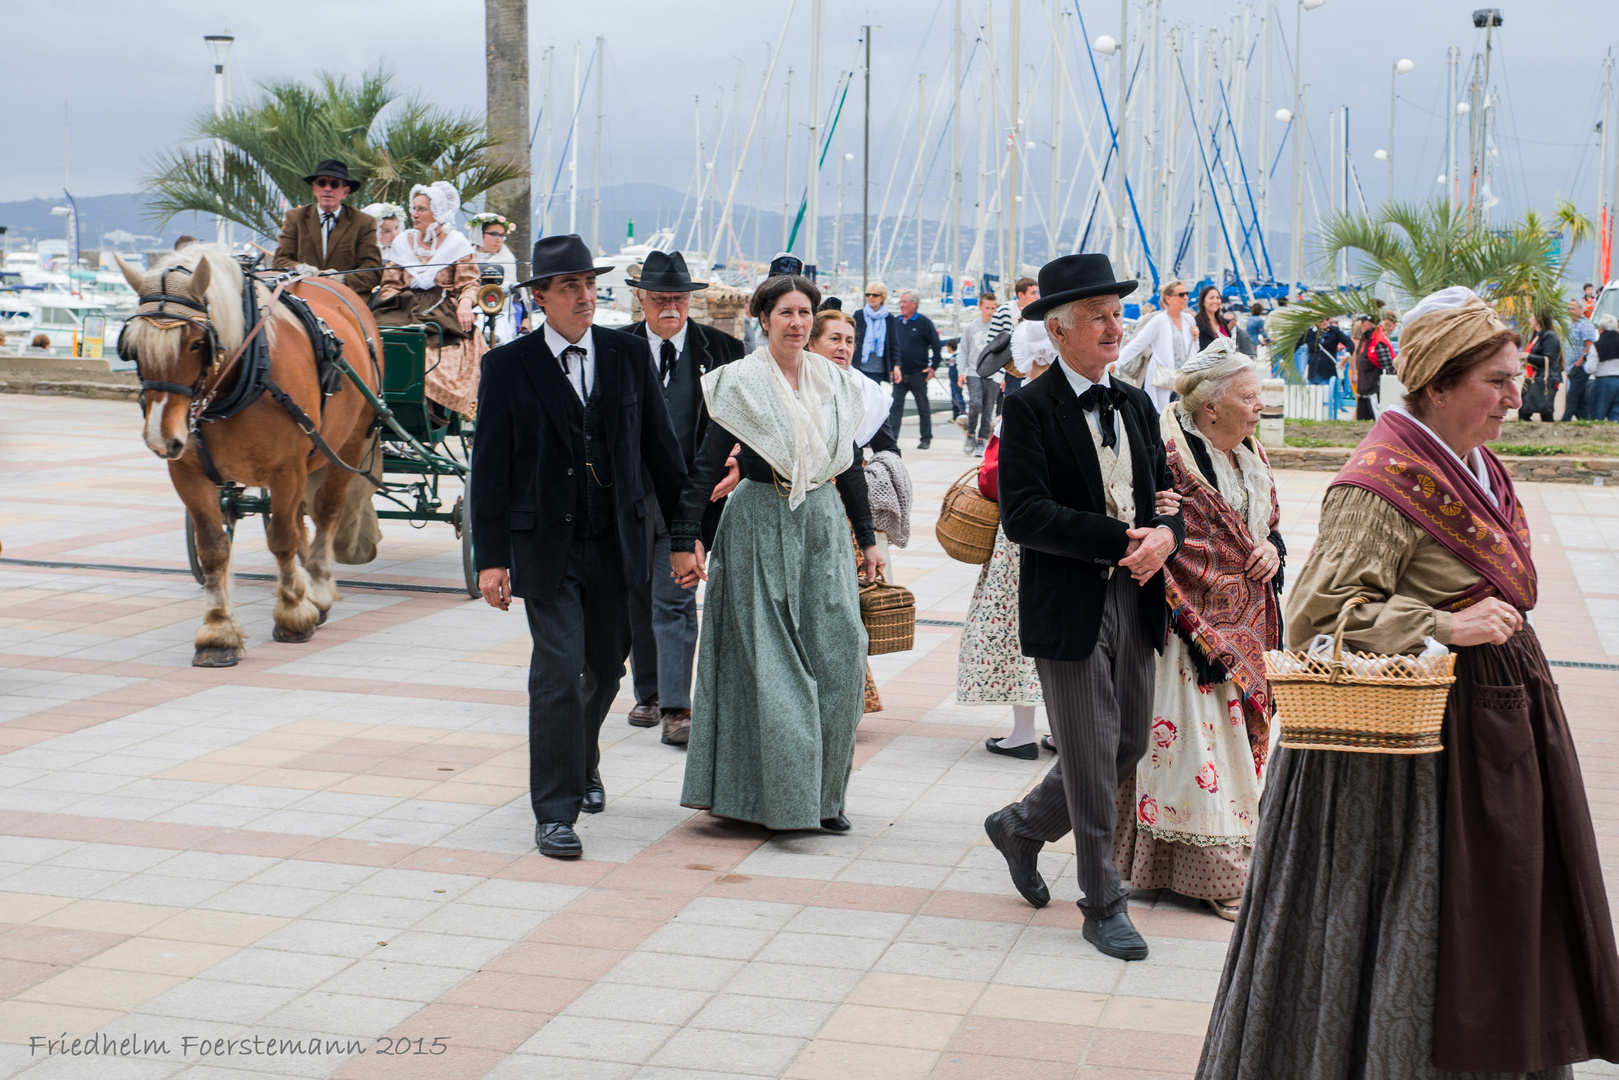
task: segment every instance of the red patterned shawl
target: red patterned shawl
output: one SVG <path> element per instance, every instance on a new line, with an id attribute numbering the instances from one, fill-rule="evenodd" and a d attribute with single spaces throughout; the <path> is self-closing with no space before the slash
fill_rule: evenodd
<path id="1" fill-rule="evenodd" d="M 1221 667 L 1243 697 L 1256 766 L 1264 766 L 1272 698 L 1264 664 L 1265 650 L 1280 647 L 1282 622 L 1279 602 L 1270 583 L 1256 583 L 1245 575 L 1245 567 L 1258 541 L 1268 538 L 1251 536 L 1247 521 L 1219 493 L 1211 479 L 1204 477 L 1189 447 L 1189 437 L 1180 427 L 1177 410 L 1165 411 L 1161 423 L 1169 467 L 1182 498 L 1181 511 L 1185 525 L 1185 542 L 1165 565 L 1166 594 L 1175 628 L 1210 667 Z M 1279 507 L 1273 484 L 1268 528 L 1274 532 L 1279 521 Z M 1251 444 L 1268 470 L 1268 460 L 1255 439 Z"/>
<path id="2" fill-rule="evenodd" d="M 1537 577 L 1531 554 L 1526 517 L 1504 466 L 1488 448 L 1480 448 L 1491 489 L 1499 504 L 1492 502 L 1462 463 L 1427 430 L 1401 411 L 1387 410 L 1382 415 L 1332 483 L 1358 486 L 1381 496 L 1480 575 L 1482 581 L 1442 606 L 1457 611 L 1495 594 L 1525 612 L 1537 602 Z"/>

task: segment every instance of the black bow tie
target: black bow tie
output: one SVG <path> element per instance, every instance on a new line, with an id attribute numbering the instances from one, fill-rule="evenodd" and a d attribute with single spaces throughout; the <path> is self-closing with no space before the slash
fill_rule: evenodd
<path id="1" fill-rule="evenodd" d="M 582 347 L 575 345 L 570 345 L 563 350 L 559 359 L 565 374 L 571 374 L 571 370 L 568 358 L 570 354 L 578 354 L 582 363 L 586 356 L 586 352 Z"/>
<path id="2" fill-rule="evenodd" d="M 1102 443 L 1104 447 L 1116 448 L 1117 436 L 1114 415 L 1115 410 L 1122 400 L 1122 394 L 1111 384 L 1094 384 L 1078 398 L 1081 409 L 1088 411 L 1093 409 L 1097 411 Z"/>
<path id="3" fill-rule="evenodd" d="M 322 223 L 324 227 L 330 227 L 335 219 L 335 213 L 331 212 L 322 212 Z"/>
<path id="4" fill-rule="evenodd" d="M 678 359 L 678 353 L 671 339 L 663 339 L 660 349 L 659 374 L 662 381 L 667 382 L 676 366 Z"/>

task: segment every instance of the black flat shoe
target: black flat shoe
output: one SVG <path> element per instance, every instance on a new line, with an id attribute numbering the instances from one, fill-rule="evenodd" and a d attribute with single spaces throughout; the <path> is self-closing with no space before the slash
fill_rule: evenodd
<path id="1" fill-rule="evenodd" d="M 1057 746 L 1050 734 L 1047 734 L 1040 737 L 1040 746 L 1044 749 L 1053 752 L 1057 752 Z"/>
<path id="2" fill-rule="evenodd" d="M 850 831 L 852 826 L 848 818 L 841 812 L 833 817 L 821 820 L 821 830 L 834 833 L 846 833 Z"/>
<path id="3" fill-rule="evenodd" d="M 583 813 L 597 814 L 603 811 L 605 807 L 605 793 L 600 776 L 599 769 L 592 770 L 579 811 Z"/>
<path id="4" fill-rule="evenodd" d="M 1003 820 L 1004 810 L 990 815 L 984 822 L 985 833 L 1006 860 L 1014 886 L 1027 902 L 1038 909 L 1049 904 L 1049 891 L 1038 870 L 1037 860 L 1038 850 L 1029 850 L 1018 843 Z"/>
<path id="5" fill-rule="evenodd" d="M 1122 911 L 1100 920 L 1085 916 L 1082 932 L 1084 938 L 1105 954 L 1115 958 L 1128 961 L 1143 960 L 1148 956 L 1148 945 L 1134 927 L 1126 912 Z"/>
<path id="6" fill-rule="evenodd" d="M 1001 745 L 1003 738 L 992 737 L 985 740 L 985 745 L 987 750 L 992 753 L 1015 757 L 1024 760 L 1036 760 L 1039 755 L 1039 746 L 1035 743 L 1030 743 L 1014 747 L 1005 747 Z"/>
<path id="7" fill-rule="evenodd" d="M 552 858 L 579 858 L 582 854 L 582 845 L 571 824 L 564 822 L 543 822 L 536 825 L 535 842 L 541 854 Z"/>

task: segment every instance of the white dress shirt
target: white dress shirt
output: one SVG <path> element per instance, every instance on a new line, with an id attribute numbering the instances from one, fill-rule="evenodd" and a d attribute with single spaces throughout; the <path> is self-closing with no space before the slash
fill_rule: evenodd
<path id="1" fill-rule="evenodd" d="M 332 216 L 328 223 L 324 216 L 328 212 L 321 210 L 317 202 L 315 207 L 317 214 L 317 223 L 321 226 L 322 234 L 322 255 L 323 261 L 327 254 L 330 233 L 334 228 L 342 212 L 343 204 L 339 204 L 336 209 L 330 212 Z"/>
<path id="2" fill-rule="evenodd" d="M 587 329 L 576 346 L 571 344 L 547 322 L 542 326 L 546 344 L 559 364 L 564 350 L 572 347 L 584 349 L 584 360 L 580 362 L 577 355 L 572 356 L 565 375 L 582 402 L 587 399 L 595 380 L 595 360 L 592 330 Z"/>
<path id="3" fill-rule="evenodd" d="M 655 373 L 660 365 L 660 353 L 664 339 L 654 332 L 652 321 L 648 319 L 643 328 L 649 343 L 653 368 Z M 677 358 L 684 353 L 687 334 L 690 324 L 689 319 L 683 321 L 679 330 L 668 339 L 673 342 Z M 662 384 L 667 388 L 669 379 L 663 377 Z"/>

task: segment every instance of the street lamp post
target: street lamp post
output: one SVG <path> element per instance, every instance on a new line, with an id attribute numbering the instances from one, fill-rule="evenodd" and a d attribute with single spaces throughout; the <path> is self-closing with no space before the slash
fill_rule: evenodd
<path id="1" fill-rule="evenodd" d="M 1301 75 L 1302 63 L 1302 13 L 1306 10 L 1314 10 L 1322 6 L 1327 0 L 1298 0 L 1295 22 L 1295 47 L 1293 107 L 1289 115 L 1289 122 L 1298 125 L 1300 129 L 1293 137 L 1292 174 L 1293 213 L 1290 228 L 1290 293 L 1300 283 L 1303 273 L 1303 219 L 1304 215 L 1303 194 L 1303 158 L 1304 122 Z"/>
<path id="2" fill-rule="evenodd" d="M 1385 157 L 1387 164 L 1388 201 L 1392 203 L 1394 192 L 1393 167 L 1394 157 L 1395 115 L 1397 95 L 1396 86 L 1398 76 L 1408 73 L 1414 69 L 1414 61 L 1403 58 L 1393 64 L 1391 77 L 1390 118 L 1389 140 Z"/>
<path id="3" fill-rule="evenodd" d="M 234 37 L 228 34 L 220 35 L 206 35 L 204 40 L 214 64 L 214 114 L 217 121 L 222 117 L 225 109 L 227 90 L 226 65 Z M 214 167 L 216 178 L 222 177 L 224 148 L 222 139 L 215 137 L 214 142 Z M 216 240 L 222 244 L 228 244 L 230 240 L 229 225 L 226 217 L 218 216 L 216 220 Z"/>

